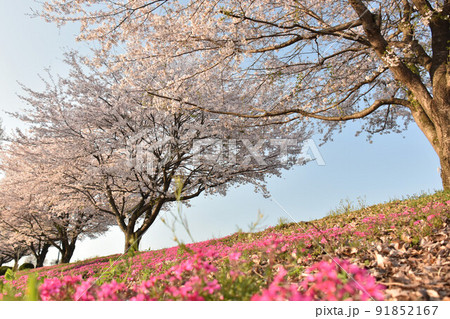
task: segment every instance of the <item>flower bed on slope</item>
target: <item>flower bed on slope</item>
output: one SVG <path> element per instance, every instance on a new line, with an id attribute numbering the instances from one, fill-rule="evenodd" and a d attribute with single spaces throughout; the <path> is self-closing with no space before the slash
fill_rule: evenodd
<path id="1" fill-rule="evenodd" d="M 237 233 L 228 237 L 154 251 L 144 252 L 132 255 L 103 257 L 73 264 L 61 265 L 16 273 L 12 278 L 0 278 L 5 283 L 0 285 L 0 298 L 4 300 L 25 300 L 29 299 L 50 300 L 450 300 L 450 288 L 446 283 L 450 282 L 450 244 L 448 240 L 450 233 L 450 194 L 438 193 L 430 196 L 369 207 L 361 210 L 324 218 L 316 221 L 287 224 L 269 228 L 260 233 Z"/>

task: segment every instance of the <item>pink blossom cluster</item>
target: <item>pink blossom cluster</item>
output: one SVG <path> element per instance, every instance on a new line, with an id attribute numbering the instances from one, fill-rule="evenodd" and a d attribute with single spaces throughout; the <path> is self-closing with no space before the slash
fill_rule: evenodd
<path id="1" fill-rule="evenodd" d="M 46 278 L 43 283 L 39 288 L 39 292 L 41 300 L 50 301 L 73 300 L 82 301 L 92 301 L 96 300 L 103 301 L 134 300 L 134 301 L 149 300 L 194 300 L 199 301 L 214 297 L 221 299 L 218 293 L 221 288 L 217 280 L 211 277 L 217 270 L 205 256 L 206 255 L 198 254 L 191 258 L 183 261 L 179 264 L 172 267 L 164 273 L 160 274 L 130 288 L 126 284 L 113 281 L 97 285 L 95 278 L 91 277 L 84 281 L 82 280 L 81 276 L 66 276 L 61 279 L 57 278 Z"/>
<path id="2" fill-rule="evenodd" d="M 116 282 L 115 280 L 109 283 L 105 283 L 99 286 L 95 285 L 95 278 L 90 278 L 85 281 L 82 280 L 81 276 L 66 276 L 61 279 L 57 278 L 46 278 L 43 283 L 39 288 L 40 299 L 46 301 L 60 301 L 67 300 L 92 301 L 96 300 L 103 301 L 114 301 L 123 300 L 124 294 L 127 288 L 125 284 Z"/>
<path id="3" fill-rule="evenodd" d="M 81 301 L 117 301 L 126 299 L 126 294 L 127 286 L 123 283 L 118 283 L 114 280 L 108 283 L 105 283 L 100 286 L 96 286 L 94 278 L 89 278 L 89 279 L 81 283 L 77 288 L 75 292 L 72 297 L 72 300 Z"/>
<path id="4" fill-rule="evenodd" d="M 138 294 L 130 300 L 153 300 L 157 299 L 172 300 L 179 300 L 202 301 L 207 298 L 214 299 L 221 299 L 220 291 L 221 287 L 216 279 L 213 278 L 213 274 L 217 272 L 217 268 L 211 263 L 211 259 L 207 257 L 209 253 L 203 254 L 199 253 L 183 261 L 179 264 L 175 265 L 165 272 L 146 281 L 139 285 L 135 286 L 133 290 Z"/>
<path id="5" fill-rule="evenodd" d="M 287 271 L 282 267 L 280 267 L 277 274 L 272 282 L 267 289 L 262 290 L 261 294 L 256 294 L 250 299 L 253 301 L 283 301 L 287 300 L 294 301 L 307 301 L 312 299 L 306 296 L 302 295 L 299 291 L 299 285 L 295 283 L 291 283 L 285 282 L 285 276 L 287 275 Z"/>
<path id="6" fill-rule="evenodd" d="M 176 266 L 171 267 L 168 271 L 161 275 L 153 277 L 130 289 L 125 284 L 114 281 L 97 286 L 93 277 L 83 282 L 80 276 L 67 276 L 61 279 L 55 278 L 46 278 L 39 289 L 41 300 L 51 301 L 68 300 L 90 301 L 99 300 L 105 301 L 130 300 L 136 301 L 165 300 L 180 300 L 201 301 L 209 299 L 221 300 L 220 292 L 221 287 L 217 280 L 212 278 L 217 269 L 201 256 L 197 255 L 191 260 L 187 260 Z M 255 294 L 251 299 L 252 301 L 295 300 L 367 300 L 372 299 L 383 300 L 382 286 L 377 284 L 374 279 L 367 271 L 349 263 L 343 260 L 335 260 L 331 262 L 323 261 L 315 264 L 306 270 L 307 278 L 301 283 L 291 283 L 286 280 L 287 271 L 280 265 L 278 272 L 267 289 L 263 289 L 261 294 Z"/>
<path id="7" fill-rule="evenodd" d="M 82 280 L 81 276 L 66 276 L 61 279 L 59 278 L 46 278 L 43 283 L 39 288 L 39 292 L 41 300 L 47 301 L 51 301 L 72 300 L 72 296 L 76 290 L 78 285 Z"/>
<path id="8" fill-rule="evenodd" d="M 329 301 L 346 300 L 384 300 L 383 294 L 384 286 L 377 284 L 374 278 L 365 270 L 344 260 L 334 259 L 331 261 L 322 261 L 313 265 L 304 272 L 309 275 L 300 284 L 284 282 L 287 271 L 281 267 L 278 273 L 268 288 L 263 290 L 261 294 L 257 294 L 251 298 L 253 301 L 308 300 L 325 300 Z"/>
<path id="9" fill-rule="evenodd" d="M 308 275 L 301 285 L 305 292 L 304 295 L 312 300 L 325 300 L 329 301 L 344 300 L 384 300 L 383 294 L 384 286 L 377 284 L 374 277 L 370 275 L 367 271 L 345 260 L 335 259 L 331 261 L 322 261 L 312 266 L 305 271 Z"/>

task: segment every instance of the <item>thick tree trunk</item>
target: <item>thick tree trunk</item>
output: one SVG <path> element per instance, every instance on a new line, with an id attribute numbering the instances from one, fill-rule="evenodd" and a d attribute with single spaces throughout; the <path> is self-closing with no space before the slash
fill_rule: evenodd
<path id="1" fill-rule="evenodd" d="M 64 245 L 63 250 L 61 253 L 61 257 L 60 264 L 69 263 L 73 255 L 75 248 L 75 242 L 72 243 L 68 245 Z"/>
<path id="2" fill-rule="evenodd" d="M 420 106 L 415 106 L 412 110 L 412 114 L 417 124 L 433 147 L 440 160 L 440 173 L 444 190 L 450 190 L 450 102 L 441 99 L 440 103 L 434 102 L 433 108 L 434 112 L 430 118 Z"/>
<path id="3" fill-rule="evenodd" d="M 437 140 L 435 144 L 438 148 L 437 153 L 440 159 L 442 183 L 444 190 L 450 190 L 450 82 L 450 77 L 441 75 L 439 82 L 437 79 L 435 84 L 436 88 L 436 95 L 434 99 L 433 110 L 433 122 L 435 123 Z M 444 74 L 444 71 L 440 72 Z"/>
<path id="4" fill-rule="evenodd" d="M 442 14 L 433 14 L 430 21 L 430 25 L 432 36 L 431 48 L 433 53 L 432 58 L 432 63 L 430 73 L 433 89 L 433 100 L 431 110 L 431 115 L 436 128 L 439 148 L 438 154 L 440 159 L 441 169 L 441 177 L 444 190 L 450 190 L 450 67 L 449 54 L 450 32 L 450 21 Z"/>
<path id="5" fill-rule="evenodd" d="M 450 190 L 450 114 L 447 114 L 447 117 L 441 116 L 439 120 L 441 126 L 439 128 L 438 132 L 439 144 L 440 148 L 438 154 L 439 155 L 441 168 L 440 169 L 442 182 L 444 190 Z"/>
<path id="6" fill-rule="evenodd" d="M 14 264 L 12 268 L 12 269 L 15 273 L 18 269 L 19 265 L 19 259 L 21 258 L 15 258 L 14 260 Z"/>
<path id="7" fill-rule="evenodd" d="M 139 251 L 139 247 L 141 239 L 136 232 L 126 232 L 125 235 L 125 243 L 124 252 L 126 253 L 130 251 Z"/>
<path id="8" fill-rule="evenodd" d="M 48 242 L 44 243 L 40 241 L 37 246 L 37 247 L 33 244 L 30 245 L 30 248 L 33 255 L 36 259 L 36 268 L 43 267 L 44 262 L 50 246 L 52 245 Z"/>
<path id="9" fill-rule="evenodd" d="M 160 211 L 165 201 L 159 200 L 152 208 L 151 213 L 147 212 L 142 225 L 135 231 L 135 225 L 137 218 L 130 221 L 130 222 L 126 228 L 121 228 L 125 236 L 125 243 L 124 252 L 133 251 L 139 251 L 139 247 L 141 239 L 143 235 L 150 227 L 154 222 Z M 143 214 L 138 214 L 139 216 Z"/>
<path id="10" fill-rule="evenodd" d="M 35 254 L 36 262 L 36 268 L 43 267 L 45 259 L 49 249 L 50 245 L 51 244 L 47 243 L 45 244 L 44 244 L 41 250 Z"/>
<path id="11" fill-rule="evenodd" d="M 444 190 L 450 190 L 450 163 L 448 155 L 447 156 L 447 157 L 441 159 L 441 176 Z"/>

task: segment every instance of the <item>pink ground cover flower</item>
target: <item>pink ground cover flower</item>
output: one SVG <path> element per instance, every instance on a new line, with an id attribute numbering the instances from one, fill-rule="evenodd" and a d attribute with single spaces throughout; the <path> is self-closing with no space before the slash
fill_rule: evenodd
<path id="1" fill-rule="evenodd" d="M 284 283 L 284 279 L 287 273 L 287 272 L 283 267 L 279 267 L 278 272 L 274 279 L 267 289 L 263 289 L 261 294 L 256 294 L 252 296 L 251 301 L 284 301 L 288 300 L 293 301 L 302 301 L 313 300 L 303 295 L 298 291 L 299 285 L 295 283 L 290 284 L 288 283 Z"/>
<path id="2" fill-rule="evenodd" d="M 178 300 L 201 301 L 213 295 L 216 300 L 223 298 L 220 293 L 221 287 L 219 283 L 212 275 L 218 270 L 211 262 L 208 256 L 214 256 L 205 251 L 189 257 L 178 264 L 173 266 L 168 270 L 145 281 L 140 284 L 135 286 L 133 290 L 136 295 L 130 299 L 135 301 L 154 300 Z"/>
<path id="3" fill-rule="evenodd" d="M 46 278 L 43 283 L 39 288 L 39 292 L 41 300 L 46 301 L 51 301 L 72 300 L 72 295 L 76 289 L 76 285 L 80 283 L 82 279 L 81 276 L 66 276 L 61 279 L 57 278 Z"/>
<path id="4" fill-rule="evenodd" d="M 74 301 L 95 301 L 95 297 L 92 293 L 92 287 L 95 281 L 95 279 L 93 278 L 89 278 L 89 279 L 83 282 L 77 287 L 75 292 L 72 297 Z"/>
<path id="5" fill-rule="evenodd" d="M 114 279 L 111 283 L 106 283 L 97 288 L 94 293 L 96 297 L 96 300 L 105 301 L 116 301 L 121 300 L 120 293 L 124 291 L 126 291 L 127 287 L 124 283 L 117 283 Z"/>
<path id="6" fill-rule="evenodd" d="M 90 278 L 76 287 L 76 290 L 72 297 L 75 301 L 117 301 L 125 299 L 125 295 L 127 291 L 127 286 L 123 283 L 118 283 L 114 280 L 108 283 L 105 283 L 99 286 L 95 285 L 95 278 Z"/>
<path id="7" fill-rule="evenodd" d="M 353 233 L 355 236 L 364 237 L 366 236 L 366 233 L 364 232 L 356 231 Z"/>
<path id="8" fill-rule="evenodd" d="M 376 283 L 375 279 L 364 269 L 343 260 L 335 259 L 335 262 L 322 261 L 315 264 L 305 271 L 310 275 L 301 283 L 284 283 L 284 279 L 287 273 L 285 269 L 281 267 L 271 284 L 259 294 L 255 294 L 251 299 L 253 301 L 270 301 L 295 300 L 299 301 L 318 300 L 336 301 L 337 300 L 369 300 L 371 299 L 380 300 L 384 299 L 383 291 L 384 287 Z"/>
<path id="9" fill-rule="evenodd" d="M 329 262 L 323 261 L 315 264 L 305 271 L 310 274 L 302 283 L 304 295 L 314 300 L 326 300 L 330 301 L 337 300 L 368 300 L 372 299 L 379 300 L 384 300 L 383 293 L 384 286 L 376 284 L 375 278 L 370 275 L 366 270 L 359 267 L 344 260 L 335 259 Z"/>
<path id="10" fill-rule="evenodd" d="M 250 301 L 308 301 L 313 300 L 301 294 L 298 290 L 298 284 L 282 285 L 272 283 L 269 288 L 262 291 L 261 295 L 257 294 L 252 297 Z"/>
<path id="11" fill-rule="evenodd" d="M 61 300 L 61 288 L 62 284 L 59 278 L 49 278 L 44 280 L 43 284 L 39 287 L 39 289 L 41 300 L 47 301 L 51 300 L 55 300 L 54 297 L 57 300 Z"/>
<path id="12" fill-rule="evenodd" d="M 239 252 L 233 252 L 235 253 L 230 253 L 229 256 L 228 255 L 230 262 L 231 260 L 236 261 L 240 259 L 238 258 L 240 258 L 242 254 Z"/>

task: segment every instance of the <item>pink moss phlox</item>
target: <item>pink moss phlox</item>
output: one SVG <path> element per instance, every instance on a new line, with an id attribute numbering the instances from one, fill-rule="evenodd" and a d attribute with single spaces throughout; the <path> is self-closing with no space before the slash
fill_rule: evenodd
<path id="1" fill-rule="evenodd" d="M 75 286 L 82 281 L 81 276 L 66 276 L 61 279 L 57 278 L 46 278 L 42 284 L 39 288 L 39 292 L 41 300 L 46 301 L 52 301 L 71 300 L 73 291 L 75 291 Z"/>
<path id="2" fill-rule="evenodd" d="M 95 278 L 90 278 L 80 284 L 76 289 L 75 293 L 73 295 L 73 300 L 80 301 L 95 301 L 95 295 L 91 292 L 93 292 L 93 286 L 95 282 Z"/>
<path id="3" fill-rule="evenodd" d="M 236 261 L 240 259 L 238 258 L 240 258 L 242 254 L 239 252 L 232 252 L 234 253 L 230 253 L 228 256 L 229 260 L 232 261 Z"/>
<path id="4" fill-rule="evenodd" d="M 256 294 L 252 296 L 251 301 L 283 301 L 287 300 L 294 301 L 301 301 L 312 300 L 298 291 L 299 285 L 295 283 L 291 284 L 288 283 L 284 283 L 284 279 L 288 272 L 282 266 L 278 268 L 278 272 L 271 283 L 267 289 L 262 290 L 261 294 Z"/>
<path id="5" fill-rule="evenodd" d="M 330 301 L 339 300 L 383 300 L 383 286 L 376 284 L 375 278 L 373 277 L 365 270 L 344 260 L 334 259 L 334 261 L 322 261 L 315 264 L 305 271 L 310 275 L 301 283 L 306 296 L 314 300 L 326 300 Z"/>

